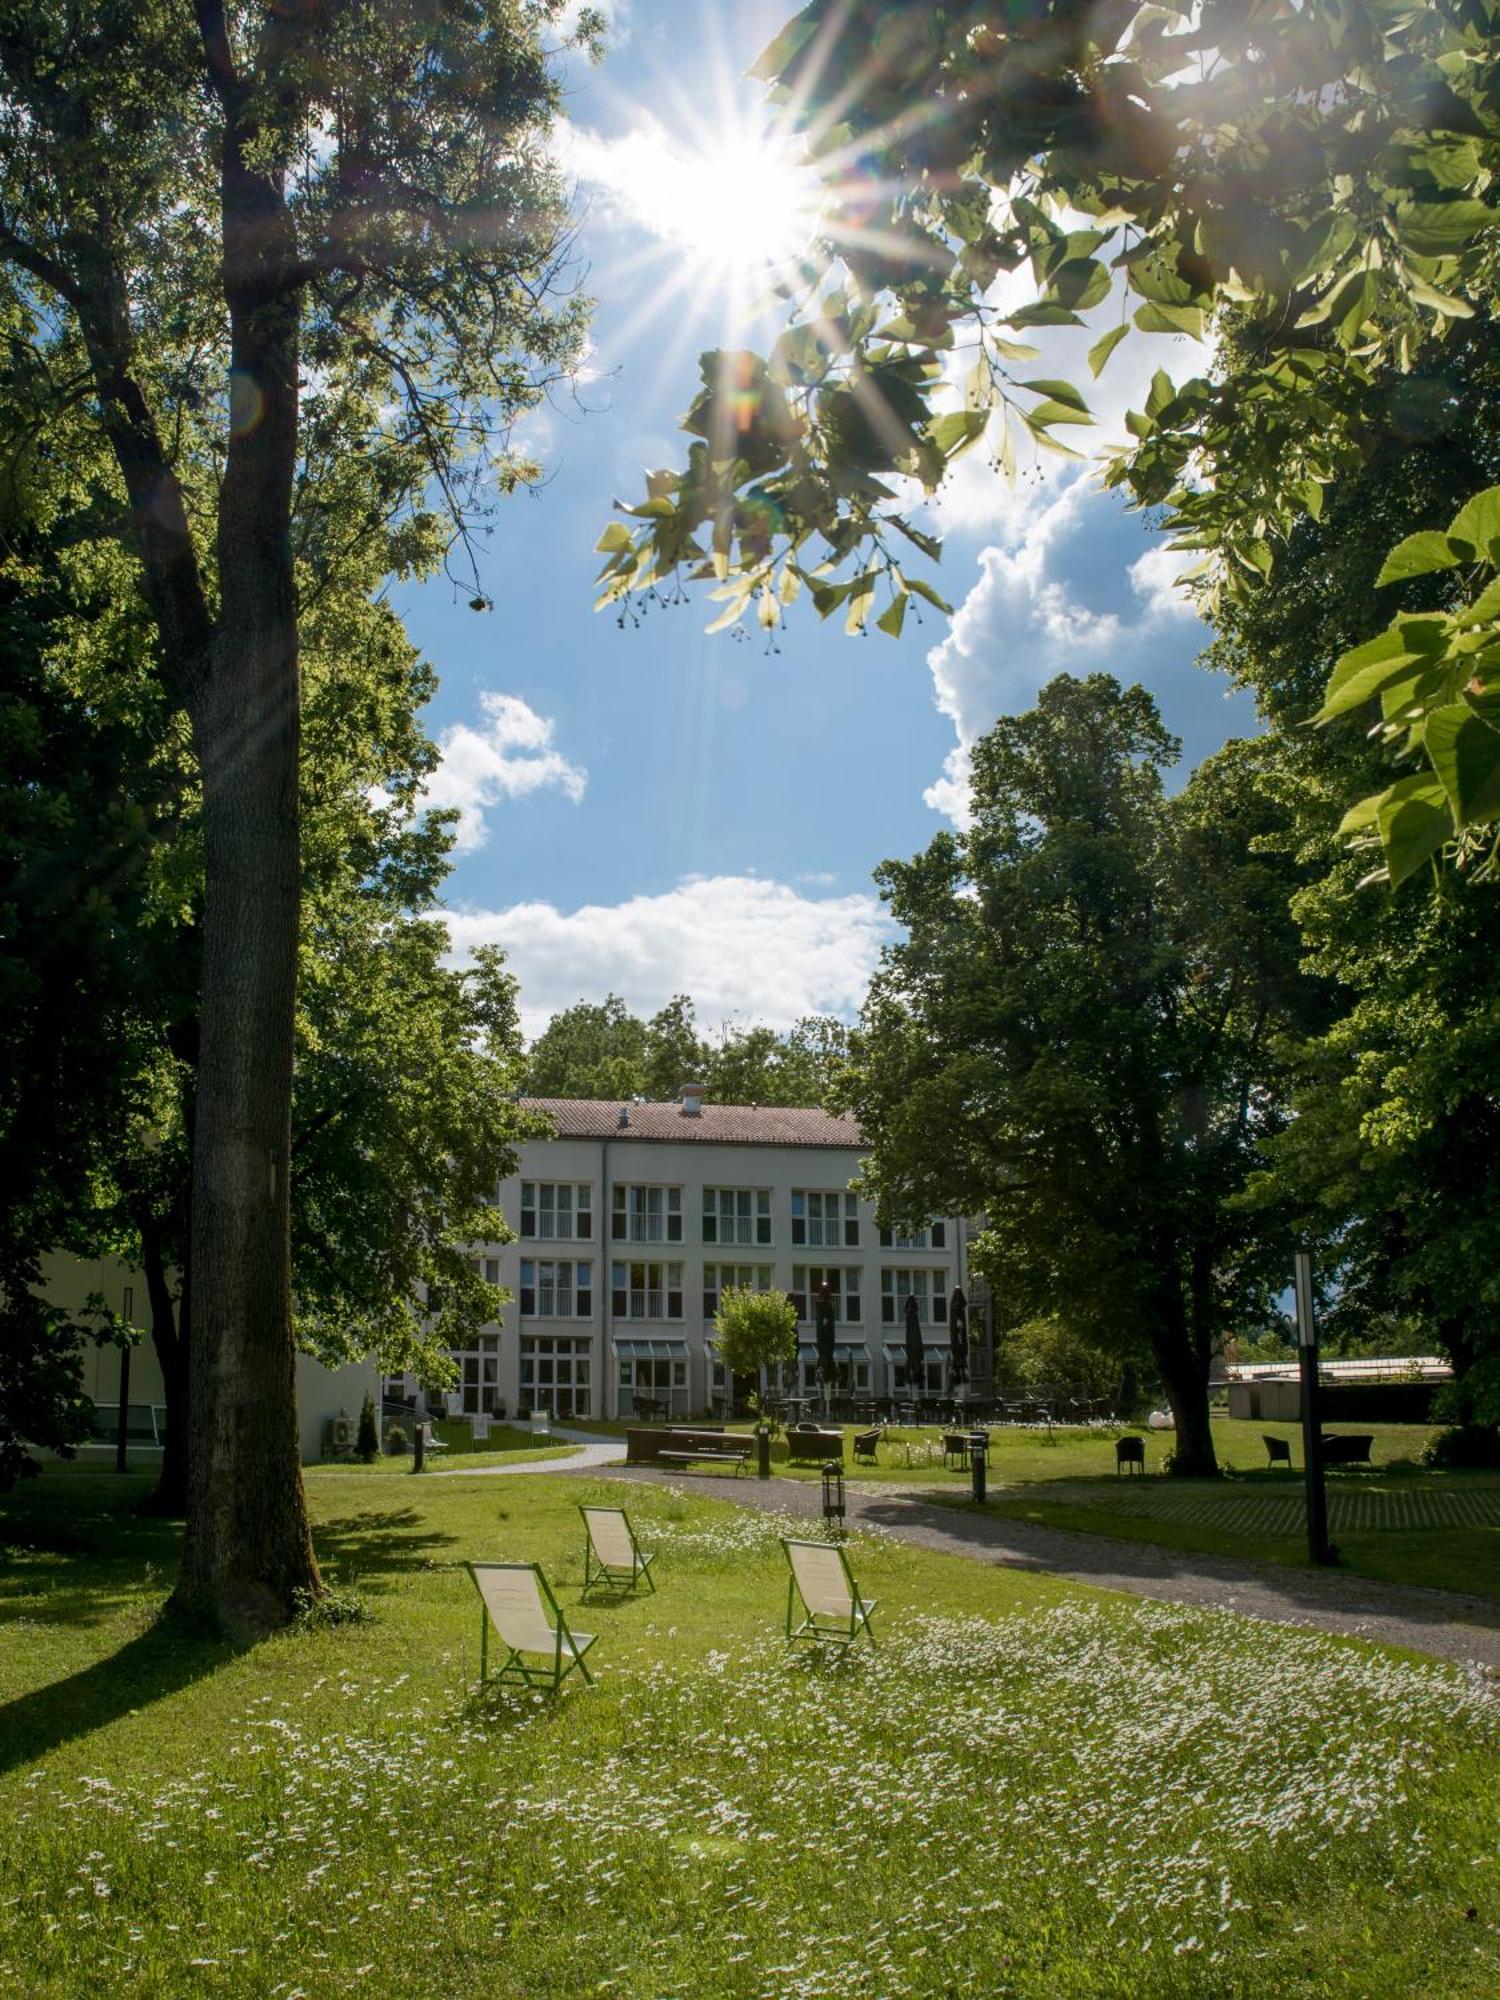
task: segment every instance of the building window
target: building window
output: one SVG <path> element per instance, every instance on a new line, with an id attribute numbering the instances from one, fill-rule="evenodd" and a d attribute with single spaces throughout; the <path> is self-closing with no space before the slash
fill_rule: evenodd
<path id="1" fill-rule="evenodd" d="M 612 1199 L 612 1232 L 614 1240 L 637 1242 L 681 1242 L 682 1235 L 681 1188 L 673 1187 L 616 1185 Z"/>
<path id="2" fill-rule="evenodd" d="M 612 1314 L 615 1319 L 679 1320 L 683 1317 L 682 1296 L 682 1266 L 678 1263 L 640 1262 L 616 1262 L 612 1269 Z"/>
<path id="3" fill-rule="evenodd" d="M 491 1285 L 498 1285 L 500 1281 L 500 1259 L 487 1256 L 483 1261 L 483 1273 L 484 1281 Z"/>
<path id="4" fill-rule="evenodd" d="M 770 1190 L 724 1188 L 705 1188 L 703 1198 L 702 1239 L 705 1244 L 732 1245 L 769 1245 L 772 1239 Z"/>
<path id="5" fill-rule="evenodd" d="M 591 1413 L 591 1349 L 588 1340 L 523 1337 L 520 1343 L 520 1397 L 523 1406 L 545 1408 L 558 1417 L 588 1417 Z"/>
<path id="6" fill-rule="evenodd" d="M 593 1316 L 591 1261 L 522 1259 L 520 1266 L 520 1313 L 524 1317 L 567 1318 Z"/>
<path id="7" fill-rule="evenodd" d="M 947 1272 L 939 1270 L 883 1268 L 881 1273 L 882 1321 L 887 1324 L 899 1324 L 904 1321 L 905 1305 L 908 1296 L 916 1299 L 920 1321 L 925 1324 L 947 1324 Z"/>
<path id="8" fill-rule="evenodd" d="M 908 1230 L 882 1228 L 879 1233 L 881 1247 L 902 1250 L 942 1249 L 946 1247 L 946 1224 L 941 1221 L 934 1221 L 922 1229 Z"/>
<path id="9" fill-rule="evenodd" d="M 468 1416 L 497 1415 L 498 1391 L 498 1356 L 492 1352 L 465 1353 L 456 1357 L 459 1363 L 461 1380 L 460 1401 L 462 1413 Z"/>
<path id="10" fill-rule="evenodd" d="M 792 1243 L 798 1246 L 836 1248 L 857 1248 L 859 1244 L 858 1204 L 856 1195 L 845 1192 L 810 1190 L 794 1190 L 791 1197 Z"/>
<path id="11" fill-rule="evenodd" d="M 857 1323 L 863 1318 L 860 1292 L 861 1272 L 858 1267 L 795 1267 L 793 1273 L 793 1295 L 800 1320 L 814 1324 L 816 1293 L 826 1281 L 833 1305 L 836 1324 Z"/>
<path id="12" fill-rule="evenodd" d="M 586 1239 L 592 1237 L 591 1188 L 588 1184 L 534 1182 L 526 1181 L 521 1184 L 520 1234 L 523 1239 L 552 1240 Z"/>
<path id="13" fill-rule="evenodd" d="M 772 1266 L 766 1265 L 705 1264 L 703 1275 L 704 1318 L 710 1321 L 717 1312 L 721 1293 L 730 1287 L 765 1293 L 772 1288 Z"/>

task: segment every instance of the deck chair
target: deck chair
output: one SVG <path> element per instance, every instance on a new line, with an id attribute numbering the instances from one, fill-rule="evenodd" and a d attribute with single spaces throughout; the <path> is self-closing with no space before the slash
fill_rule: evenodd
<path id="1" fill-rule="evenodd" d="M 597 1584 L 621 1590 L 632 1590 L 643 1581 L 654 1594 L 655 1584 L 649 1573 L 654 1556 L 641 1550 L 625 1511 L 619 1508 L 579 1505 L 586 1529 L 584 1594 Z"/>
<path id="2" fill-rule="evenodd" d="M 583 1657 L 595 1642 L 595 1635 L 572 1634 L 538 1564 L 532 1563 L 471 1563 L 466 1566 L 482 1600 L 481 1657 L 481 1687 L 488 1677 L 488 1642 L 491 1623 L 509 1653 L 493 1678 L 557 1691 L 575 1666 L 589 1683 L 593 1682 Z M 540 1655 L 546 1665 L 528 1665 L 522 1655 Z"/>
<path id="3" fill-rule="evenodd" d="M 787 1597 L 786 1635 L 789 1642 L 803 1638 L 849 1644 L 863 1632 L 875 1643 L 870 1616 L 876 1601 L 862 1598 L 842 1548 L 832 1544 L 782 1538 L 791 1570 Z M 800 1595 L 805 1616 L 794 1629 L 795 1601 Z"/>

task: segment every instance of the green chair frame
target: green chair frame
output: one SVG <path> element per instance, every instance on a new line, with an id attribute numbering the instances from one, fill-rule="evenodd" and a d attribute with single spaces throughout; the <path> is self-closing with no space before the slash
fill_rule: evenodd
<path id="1" fill-rule="evenodd" d="M 836 1544 L 782 1537 L 782 1543 L 790 1566 L 786 1613 L 786 1637 L 789 1643 L 804 1640 L 849 1645 L 863 1633 L 874 1647 L 876 1643 L 871 1616 L 877 1601 L 863 1596 L 849 1566 L 845 1550 Z M 797 1571 L 794 1549 L 816 1551 L 819 1559 L 835 1558 L 839 1564 L 847 1598 L 847 1610 L 810 1604 Z M 802 1600 L 803 1617 L 800 1623 L 795 1623 L 797 1598 Z"/>
<path id="2" fill-rule="evenodd" d="M 579 1510 L 585 1526 L 584 1573 L 583 1595 L 598 1587 L 630 1592 L 643 1582 L 654 1595 L 656 1586 L 649 1570 L 655 1557 L 641 1549 L 632 1524 L 623 1508 L 592 1506 L 580 1503 Z M 607 1561 L 597 1550 L 590 1522 L 592 1515 L 608 1515 L 618 1520 L 628 1540 L 631 1556 L 630 1565 Z"/>
<path id="3" fill-rule="evenodd" d="M 594 1683 L 583 1656 L 596 1644 L 596 1634 L 573 1634 L 538 1563 L 470 1563 L 465 1566 L 481 1598 L 481 1689 L 490 1680 L 544 1688 L 556 1694 L 575 1667 L 590 1686 Z M 480 1581 L 481 1575 L 495 1572 L 526 1573 L 534 1579 L 539 1607 L 547 1618 L 549 1643 L 512 1645 L 496 1621 Z M 492 1622 L 502 1643 L 509 1648 L 507 1656 L 492 1677 L 488 1669 L 489 1634 Z M 524 1656 L 528 1652 L 548 1661 L 546 1665 L 528 1665 Z"/>

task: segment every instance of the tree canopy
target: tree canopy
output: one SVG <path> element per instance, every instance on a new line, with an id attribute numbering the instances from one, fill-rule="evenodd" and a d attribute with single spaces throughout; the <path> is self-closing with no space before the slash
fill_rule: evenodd
<path id="1" fill-rule="evenodd" d="M 534 1096 L 673 1100 L 686 1082 L 701 1082 L 711 1102 L 807 1107 L 825 1102 L 847 1051 L 847 1028 L 833 1016 L 805 1016 L 783 1036 L 766 1027 L 726 1025 L 717 1037 L 699 1032 L 693 1000 L 680 994 L 648 1020 L 633 1016 L 619 996 L 611 994 L 601 1003 L 580 1002 L 554 1017 L 529 1049 L 524 1089 Z"/>
<path id="2" fill-rule="evenodd" d="M 934 491 L 960 453 L 980 448 L 1012 479 L 1021 453 L 1065 452 L 1093 417 L 1080 384 L 1035 372 L 1034 330 L 1089 325 L 1096 377 L 1123 340 L 1155 335 L 1203 337 L 1227 311 L 1251 319 L 1237 369 L 1155 377 L 1105 475 L 1140 503 L 1163 509 L 1178 546 L 1208 551 L 1210 595 L 1239 595 L 1273 576 L 1299 517 L 1319 510 L 1326 484 L 1369 450 L 1362 391 L 1494 305 L 1497 242 L 1493 175 L 1500 124 L 1500 44 L 1494 0 L 1391 6 L 1384 0 L 1035 1 L 931 7 L 904 0 L 810 0 L 754 65 L 789 127 L 803 135 L 827 196 L 822 238 L 782 286 L 789 324 L 769 351 L 704 354 L 683 468 L 658 470 L 601 536 L 603 605 L 686 573 L 709 584 L 727 625 L 749 615 L 771 629 L 804 592 L 821 615 L 899 635 L 912 593 L 948 608 L 914 565 L 941 549 L 911 515 L 912 490 Z M 1414 691 L 1406 674 L 1399 747 L 1424 763 L 1392 801 L 1367 806 L 1350 830 L 1378 829 L 1395 876 L 1407 868 L 1406 825 L 1419 816 L 1437 844 L 1500 816 L 1500 734 L 1492 725 L 1500 658 L 1494 599 L 1476 587 L 1460 673 Z M 1453 532 L 1455 561 L 1487 580 L 1500 503 Z"/>
<path id="3" fill-rule="evenodd" d="M 1206 1379 L 1212 1354 L 1237 1327 L 1263 1324 L 1269 1298 L 1285 1284 L 1291 1254 L 1273 1218 L 1236 1205 L 1262 1143 L 1284 1118 L 1285 1086 L 1275 1038 L 1312 1000 L 1299 979 L 1287 898 L 1296 870 L 1287 858 L 1260 858 L 1254 844 L 1281 816 L 1262 791 L 1258 745 L 1232 745 L 1168 800 L 1160 776 L 1178 752 L 1146 692 L 1101 675 L 1053 680 L 1027 715 L 1003 719 L 975 746 L 969 829 L 940 835 L 913 861 L 884 863 L 877 878 L 906 939 L 888 948 L 854 1039 L 842 1094 L 873 1148 L 862 1179 L 883 1217 L 898 1222 L 947 1211 L 984 1216 L 972 1261 L 1015 1320 L 1056 1319 L 1085 1343 L 1120 1357 L 1153 1356 L 1177 1418 L 1177 1470 L 1212 1472 Z"/>

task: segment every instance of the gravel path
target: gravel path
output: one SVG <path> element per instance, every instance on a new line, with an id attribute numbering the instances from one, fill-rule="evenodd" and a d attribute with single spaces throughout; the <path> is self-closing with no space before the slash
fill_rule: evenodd
<path id="1" fill-rule="evenodd" d="M 483 1477 L 594 1471 L 604 1468 L 623 1464 L 627 1448 L 623 1440 L 599 1438 L 593 1434 L 576 1432 L 554 1426 L 547 1438 L 537 1437 L 536 1443 L 566 1444 L 580 1447 L 564 1457 L 541 1461 L 525 1461 L 512 1465 L 495 1465 L 466 1469 L 460 1465 L 450 1465 L 431 1472 L 432 1477 Z"/>
<path id="2" fill-rule="evenodd" d="M 1242 1615 L 1370 1639 L 1500 1671 L 1500 1603 L 1485 1598 L 1360 1578 L 1337 1571 L 1317 1571 L 1121 1541 L 926 1503 L 898 1487 L 845 1487 L 850 1526 L 869 1526 L 930 1549 L 1139 1595 L 1225 1608 Z M 767 1482 L 730 1475 L 693 1475 L 708 1492 L 740 1504 L 813 1517 L 821 1516 L 821 1489 L 807 1482 L 777 1478 Z M 619 1467 L 620 1477 L 646 1483 L 683 1483 L 681 1476 L 646 1467 Z M 585 1469 L 579 1459 L 569 1459 L 557 1469 Z"/>

